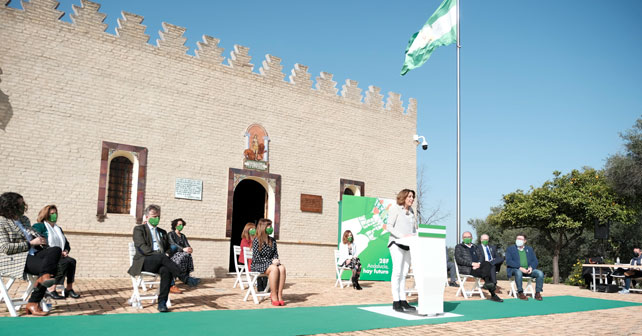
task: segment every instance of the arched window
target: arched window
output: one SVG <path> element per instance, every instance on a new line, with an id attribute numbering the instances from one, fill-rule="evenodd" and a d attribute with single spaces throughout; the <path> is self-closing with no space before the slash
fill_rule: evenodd
<path id="1" fill-rule="evenodd" d="M 112 159 L 110 163 L 109 176 L 108 198 L 107 205 L 107 213 L 120 213 L 129 214 L 130 212 L 132 189 L 133 163 L 127 158 L 123 156 L 119 156 Z"/>
<path id="2" fill-rule="evenodd" d="M 100 172 L 97 205 L 97 219 L 102 222 L 107 218 L 107 214 L 127 214 L 135 216 L 137 224 L 142 223 L 143 212 L 145 199 L 146 171 L 148 150 L 142 147 L 102 141 Z"/>
<path id="3" fill-rule="evenodd" d="M 340 194 L 339 199 L 342 200 L 343 195 L 365 196 L 365 183 L 362 181 L 351 180 L 342 178 L 340 181 Z"/>

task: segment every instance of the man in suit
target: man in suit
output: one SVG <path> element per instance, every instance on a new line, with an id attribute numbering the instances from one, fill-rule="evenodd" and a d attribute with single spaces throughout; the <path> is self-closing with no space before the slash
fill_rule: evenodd
<path id="1" fill-rule="evenodd" d="M 160 207 L 156 205 L 150 205 L 146 208 L 142 224 L 135 227 L 133 231 L 133 239 L 136 249 L 136 253 L 133 259 L 132 265 L 128 271 L 129 275 L 136 276 L 143 271 L 159 274 L 161 278 L 158 299 L 158 310 L 161 312 L 168 312 L 169 310 L 166 305 L 172 280 L 177 277 L 190 286 L 197 286 L 198 280 L 192 278 L 181 272 L 178 266 L 168 257 L 167 253 L 171 253 L 167 232 L 157 226 L 160 220 Z"/>
<path id="2" fill-rule="evenodd" d="M 505 257 L 498 255 L 496 245 L 489 245 L 489 234 L 482 234 L 480 239 L 481 243 L 478 247 L 478 251 L 479 255 L 483 255 L 483 259 L 488 262 L 494 267 L 491 267 L 490 273 L 493 283 L 497 286 L 496 292 L 502 294 L 497 285 L 496 274 L 500 269 Z"/>
<path id="3" fill-rule="evenodd" d="M 485 283 L 482 287 L 491 293 L 491 301 L 502 302 L 504 301 L 495 294 L 496 286 L 491 275 L 491 267 L 494 274 L 495 267 L 488 262 L 484 260 L 484 256 L 479 252 L 482 250 L 472 243 L 472 233 L 467 231 L 462 234 L 463 242 L 455 246 L 455 261 L 461 274 L 467 274 L 484 279 Z"/>
<path id="4" fill-rule="evenodd" d="M 528 300 L 527 296 L 524 295 L 522 286 L 523 276 L 529 276 L 536 279 L 536 290 L 535 299 L 541 301 L 542 299 L 541 293 L 543 289 L 544 273 L 540 270 L 537 269 L 538 264 L 538 260 L 533 249 L 529 246 L 526 246 L 526 238 L 524 234 L 517 234 L 515 245 L 512 245 L 506 249 L 506 253 L 507 275 L 509 279 L 514 275 L 518 293 L 518 298 L 522 300 Z"/>

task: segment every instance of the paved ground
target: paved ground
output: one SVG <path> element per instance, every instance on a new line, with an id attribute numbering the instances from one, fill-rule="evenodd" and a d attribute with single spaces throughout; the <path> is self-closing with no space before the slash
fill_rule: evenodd
<path id="1" fill-rule="evenodd" d="M 387 329 L 383 329 L 341 334 L 342 335 L 380 335 L 453 334 L 472 335 L 530 333 L 549 335 L 642 335 L 642 306 L 595 311 L 479 321 L 461 322 Z M 83 298 L 54 301 L 51 316 L 87 314 L 156 313 L 156 305 L 149 303 L 139 310 L 132 308 L 127 302 L 131 294 L 131 281 L 127 279 L 77 279 L 76 289 Z M 334 279 L 289 278 L 286 285 L 285 296 L 286 307 L 371 304 L 390 303 L 389 283 L 385 282 L 361 282 L 365 290 L 359 291 L 348 288 L 341 289 L 333 287 Z M 247 303 L 242 301 L 245 292 L 238 288 L 232 288 L 233 278 L 205 279 L 203 284 L 192 290 L 183 285 L 184 293 L 177 295 L 171 294 L 172 306 L 173 311 L 195 311 L 217 309 L 281 309 L 270 305 L 269 299 L 255 305 L 250 299 Z M 560 285 L 544 285 L 544 301 L 547 296 L 568 295 L 627 301 L 642 302 L 642 294 L 632 294 L 628 295 L 597 293 L 575 287 Z M 456 288 L 448 287 L 444 299 L 450 301 L 463 299 L 455 296 Z M 19 281 L 10 291 L 15 298 L 25 287 L 25 282 Z M 0 316 L 10 316 L 4 304 L 0 304 Z M 509 283 L 500 281 L 499 285 L 506 289 Z M 503 298 L 508 298 L 507 290 L 504 290 Z"/>

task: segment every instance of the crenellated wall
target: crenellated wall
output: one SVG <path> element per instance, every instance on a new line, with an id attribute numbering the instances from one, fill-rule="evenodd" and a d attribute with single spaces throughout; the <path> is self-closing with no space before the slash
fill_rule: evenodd
<path id="1" fill-rule="evenodd" d="M 187 55 L 188 49 L 184 35 L 186 28 L 163 22 L 163 30 L 159 32 L 160 38 L 153 47 L 148 45 L 149 37 L 145 32 L 146 26 L 142 24 L 144 19 L 142 16 L 122 11 L 122 18 L 117 20 L 116 36 L 121 43 L 125 43 L 134 48 L 153 48 L 148 51 L 171 57 L 183 57 L 191 60 L 202 66 L 210 66 L 216 69 L 226 68 L 243 73 L 252 73 L 253 67 L 248 47 L 234 45 L 226 64 L 224 64 L 223 49 L 217 46 L 221 40 L 203 34 L 203 42 L 197 42 L 196 56 Z M 24 11 L 4 6 L 0 8 L 5 18 L 33 21 L 37 23 L 46 23 L 46 21 L 56 21 L 62 25 L 66 25 L 80 33 L 109 36 L 114 36 L 105 32 L 107 26 L 104 22 L 106 15 L 98 12 L 100 5 L 91 1 L 81 0 L 81 6 L 72 5 L 74 13 L 70 15 L 73 23 L 69 25 L 59 20 L 64 14 L 56 9 L 60 3 L 54 0 L 35 0 L 23 3 Z M 388 92 L 388 98 L 385 104 L 379 87 L 369 86 L 366 95 L 362 97 L 356 81 L 347 79 L 339 95 L 351 101 L 363 101 L 367 106 L 397 112 L 406 113 L 410 116 L 417 112 L 411 109 L 404 111 L 399 93 Z M 332 81 L 333 74 L 323 71 L 316 79 L 316 84 L 312 85 L 311 75 L 308 71 L 308 67 L 297 63 L 291 71 L 288 82 L 298 87 L 309 88 L 330 96 L 337 96 L 336 82 Z M 280 64 L 281 58 L 267 54 L 257 75 L 270 80 L 282 81 L 285 75 Z"/>
<path id="2" fill-rule="evenodd" d="M 71 23 L 60 21 L 62 15 L 55 0 L 33 0 L 23 3 L 24 10 L 6 7 L 7 1 L 0 2 L 0 105 L 0 126 L 0 187 L 23 194 L 30 206 L 29 217 L 35 219 L 38 210 L 47 203 L 58 204 L 62 227 L 70 234 L 73 252 L 79 259 L 79 276 L 123 276 L 128 264 L 125 245 L 135 224 L 134 216 L 109 214 L 103 222 L 96 219 L 102 141 L 148 148 L 145 204 L 158 203 L 163 207 L 163 228 L 172 218 L 183 217 L 188 223 L 185 232 L 198 248 L 195 258 L 198 277 L 226 273 L 230 240 L 224 235 L 228 202 L 227 186 L 230 168 L 242 168 L 245 129 L 254 122 L 263 126 L 270 136 L 270 173 L 282 176 L 280 250 L 292 275 L 333 277 L 332 252 L 336 239 L 340 178 L 365 182 L 366 195 L 393 198 L 400 189 L 416 185 L 416 150 L 411 137 L 416 132 L 417 100 L 408 99 L 406 109 L 399 93 L 389 92 L 385 98 L 378 86 L 359 87 L 358 81 L 348 79 L 339 88 L 331 73 L 323 72 L 313 78 L 306 66 L 298 63 L 286 73 L 278 56 L 266 55 L 256 73 L 247 47 L 236 45 L 226 58 L 217 38 L 206 36 L 197 44 L 194 56 L 187 54 L 185 28 L 165 23 L 155 46 L 149 43 L 142 16 L 123 12 L 114 35 L 106 32 L 105 14 L 99 12 L 100 4 L 84 0 L 72 9 Z M 175 178 L 203 180 L 203 201 L 192 201 L 173 198 Z M 300 197 L 301 193 L 323 196 L 323 214 L 300 211 Z"/>

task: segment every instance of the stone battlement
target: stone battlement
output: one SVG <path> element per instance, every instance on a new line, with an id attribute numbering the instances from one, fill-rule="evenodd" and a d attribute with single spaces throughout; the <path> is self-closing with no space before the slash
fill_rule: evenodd
<path id="1" fill-rule="evenodd" d="M 57 10 L 59 3 L 55 0 L 33 0 L 22 3 L 24 10 L 7 7 L 9 1 L 5 0 L 4 5 L 0 5 L 0 20 L 28 20 L 41 25 L 60 24 L 73 31 L 98 40 L 107 39 L 127 47 L 173 58 L 178 62 L 193 62 L 212 71 L 221 71 L 262 81 L 269 81 L 278 85 L 290 85 L 293 89 L 309 90 L 311 94 L 359 105 L 370 110 L 388 111 L 415 118 L 417 111 L 417 101 L 411 97 L 405 110 L 399 93 L 389 92 L 386 101 L 379 87 L 369 85 L 364 97 L 357 81 L 349 79 L 338 89 L 331 73 L 323 72 L 313 80 L 307 66 L 297 63 L 291 71 L 286 83 L 281 58 L 268 54 L 262 62 L 258 73 L 254 73 L 248 46 L 234 45 L 226 64 L 223 49 L 219 47 L 219 39 L 204 34 L 202 42 L 197 42 L 195 56 L 187 54 L 188 49 L 184 35 L 186 28 L 162 22 L 163 28 L 155 45 L 148 44 L 149 37 L 145 32 L 146 27 L 143 23 L 143 17 L 132 13 L 122 12 L 122 17 L 117 20 L 116 36 L 106 32 L 107 26 L 104 22 L 107 15 L 99 12 L 100 4 L 85 0 L 81 0 L 81 6 L 73 6 L 73 11 L 70 15 L 72 23 L 59 20 L 65 14 Z"/>

